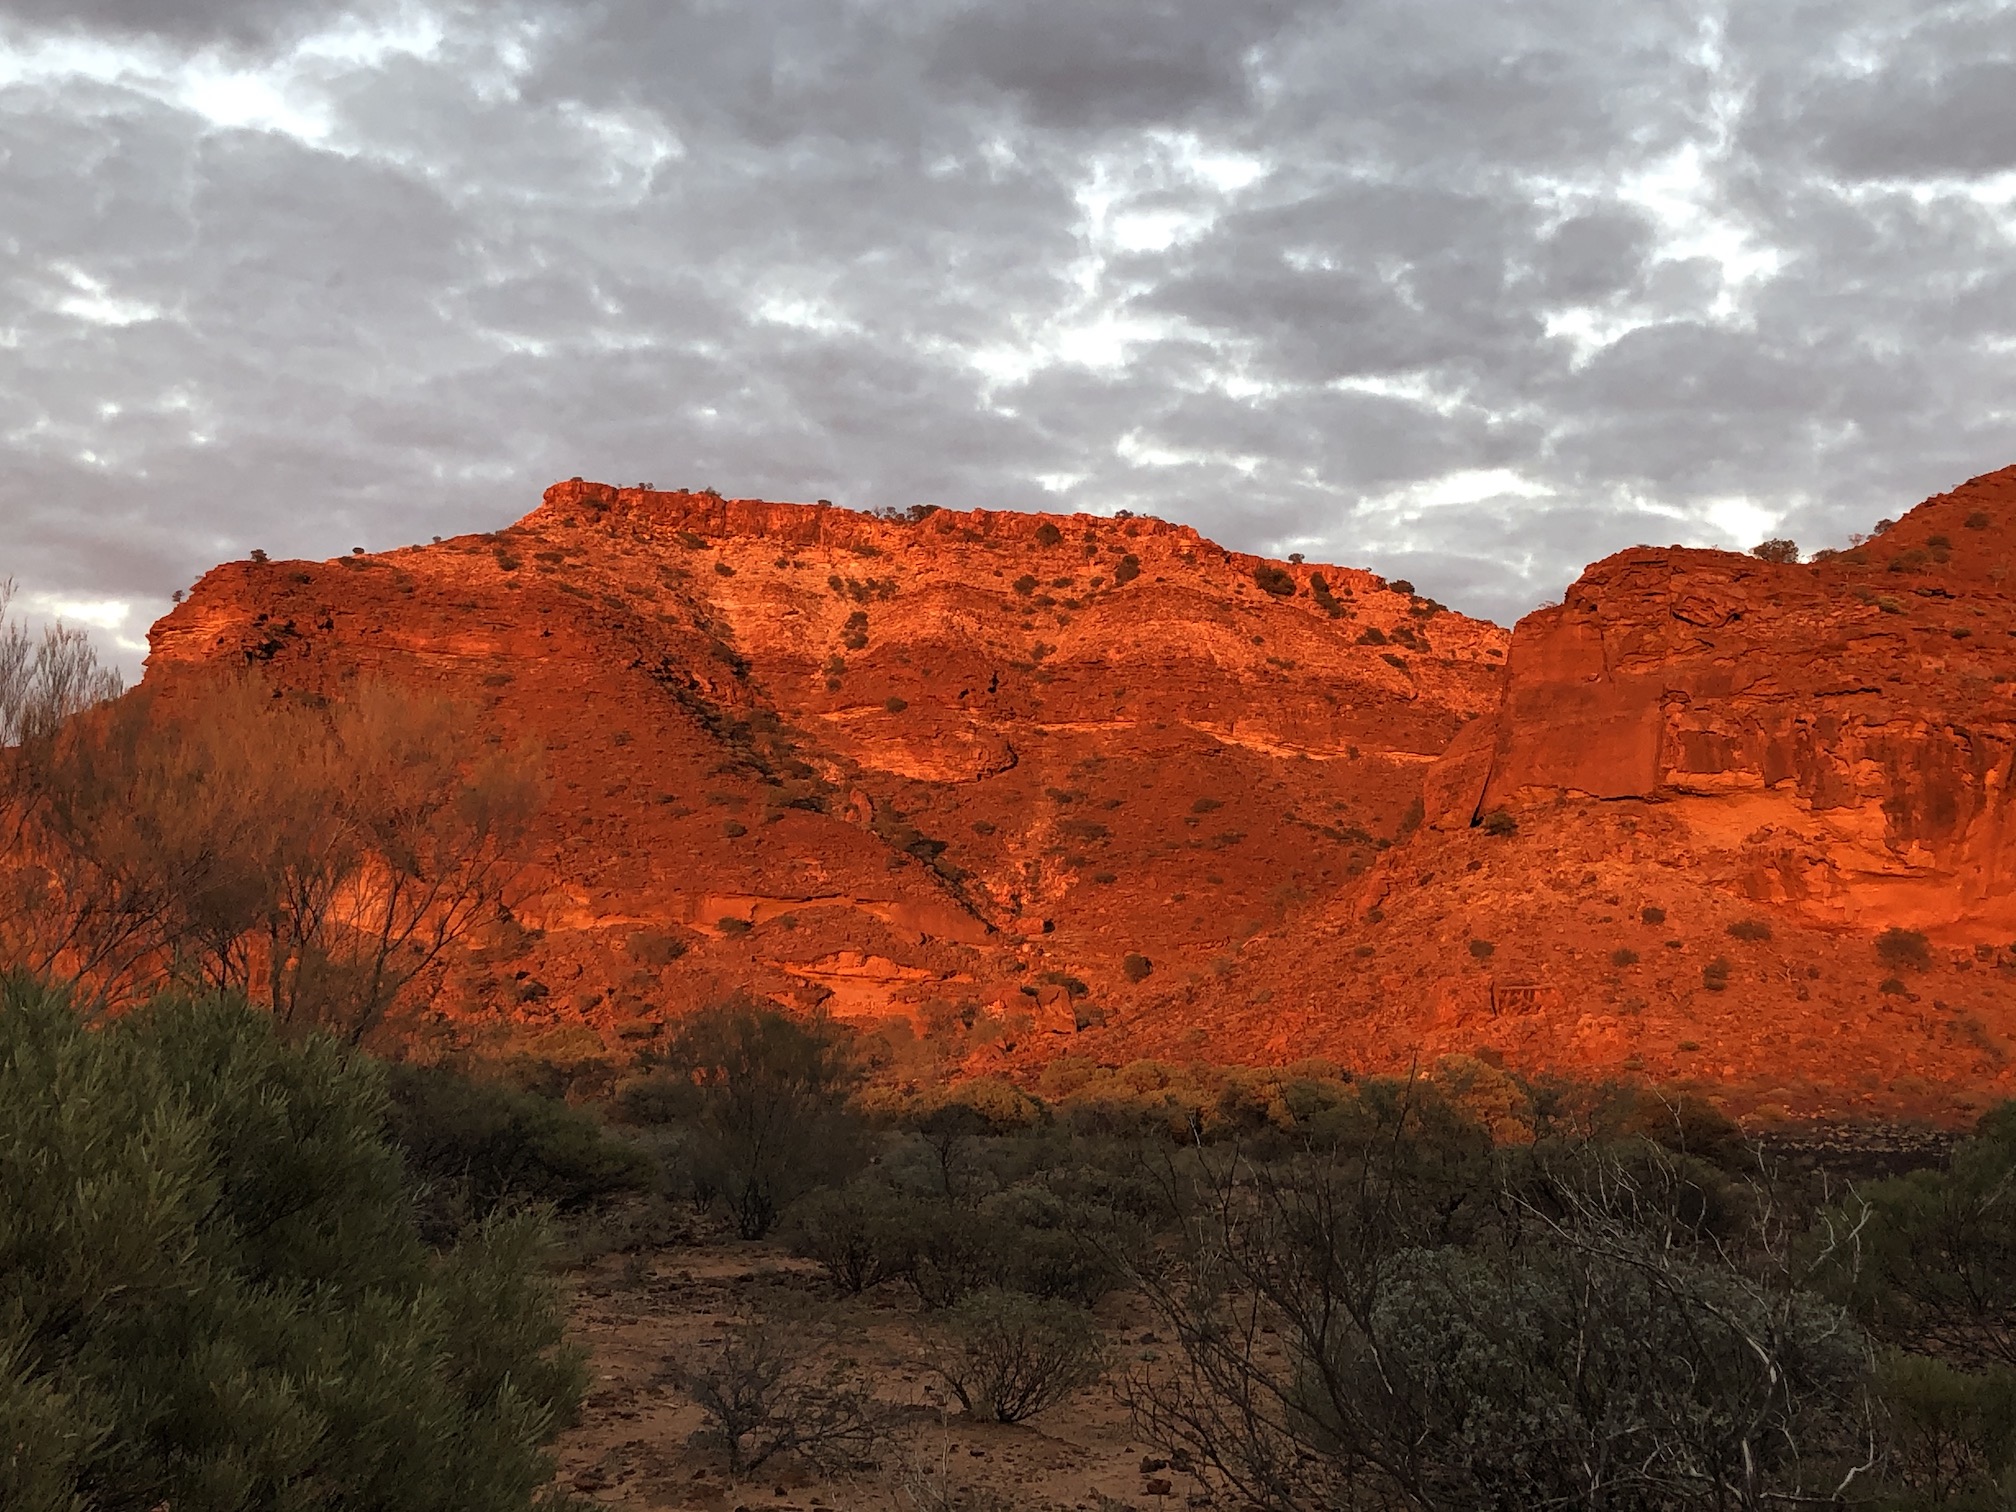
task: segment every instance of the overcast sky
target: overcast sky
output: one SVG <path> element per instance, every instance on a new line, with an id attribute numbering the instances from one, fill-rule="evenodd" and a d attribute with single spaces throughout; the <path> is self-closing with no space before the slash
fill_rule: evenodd
<path id="1" fill-rule="evenodd" d="M 1152 511 L 1235 547 L 1369 565 L 1502 622 L 1559 593 L 1586 561 L 1636 541 L 1750 545 L 1770 534 L 1826 545 L 2016 453 L 2016 8 L 1919 0 L 1329 0 L 749 0 L 350 5 L 250 0 L 0 0 L 0 576 L 132 652 L 175 588 L 250 548 L 311 557 L 508 523 L 565 475 L 850 504 Z"/>

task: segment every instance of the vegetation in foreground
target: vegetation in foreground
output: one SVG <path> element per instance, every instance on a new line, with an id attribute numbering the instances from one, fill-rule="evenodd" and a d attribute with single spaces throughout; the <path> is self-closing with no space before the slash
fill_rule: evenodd
<path id="1" fill-rule="evenodd" d="M 2016 1107 L 1994 1111 L 1944 1165 L 1852 1188 L 1780 1170 L 1704 1109 L 1619 1091 L 1520 1088 L 1481 1063 L 1438 1067 L 1435 1079 L 1358 1083 L 1330 1067 L 1247 1074 L 1059 1065 L 1036 1097 L 994 1082 L 923 1100 L 865 1094 L 859 1048 L 829 1025 L 734 1001 L 701 1015 L 597 1117 L 544 1096 L 436 1069 L 379 1066 L 360 1051 L 392 1000 L 510 888 L 507 840 L 537 785 L 524 766 L 467 767 L 451 714 L 378 703 L 270 710 L 250 683 L 215 690 L 185 748 L 138 738 L 151 713 L 136 703 L 73 718 L 104 694 L 74 642 L 55 639 L 31 660 L 18 638 L 0 646 L 1 809 L 16 862 L 0 916 L 0 1000 L 0 1505 L 37 1509 L 512 1509 L 554 1500 L 547 1449 L 581 1390 L 541 1244 L 556 1220 L 577 1243 L 643 1249 L 710 1223 L 816 1264 L 831 1295 L 900 1295 L 932 1374 L 971 1419 L 1016 1423 L 1103 1388 L 1205 1504 L 1269 1508 L 1988 1508 L 2016 1506 Z M 897 1406 L 849 1372 L 828 1320 L 799 1306 L 739 1319 L 713 1351 L 664 1366 L 708 1422 L 698 1445 L 737 1475 L 787 1460 L 861 1468 L 900 1458 Z M 1118 1302 L 1150 1310 L 1169 1351 L 1125 1359 L 1106 1324 Z"/>

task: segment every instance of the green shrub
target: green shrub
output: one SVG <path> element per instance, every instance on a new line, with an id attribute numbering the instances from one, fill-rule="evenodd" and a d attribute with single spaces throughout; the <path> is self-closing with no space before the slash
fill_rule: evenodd
<path id="1" fill-rule="evenodd" d="M 655 1165 L 644 1152 L 607 1132 L 594 1114 L 552 1098 L 436 1068 L 396 1064 L 387 1068 L 388 1104 L 385 1128 L 419 1190 L 420 1211 L 431 1233 L 450 1233 L 456 1225 L 485 1219 L 509 1202 L 547 1204 L 562 1212 L 579 1212 L 615 1195 L 651 1186 Z"/>
<path id="2" fill-rule="evenodd" d="M 540 1267 L 541 1234 L 529 1218 L 491 1220 L 446 1254 L 433 1253 L 414 1226 L 399 1151 L 386 1139 L 384 1078 L 371 1063 L 320 1035 L 283 1042 L 269 1017 L 231 1001 L 164 999 L 91 1030 L 62 996 L 16 976 L 0 982 L 0 1472 L 0 1504 L 10 1508 L 383 1509 L 387 1512 L 501 1512 L 540 1505 L 553 1468 L 541 1447 L 576 1409 L 582 1377 L 561 1346 L 562 1313 Z"/>
<path id="3" fill-rule="evenodd" d="M 909 1253 L 896 1237 L 904 1216 L 901 1200 L 879 1183 L 864 1180 L 808 1194 L 793 1210 L 785 1232 L 793 1253 L 816 1261 L 838 1289 L 849 1294 L 859 1294 L 901 1273 L 908 1265 Z"/>
<path id="4" fill-rule="evenodd" d="M 1777 564 L 1796 564 L 1800 557 L 1799 549 L 1794 541 L 1782 539 L 1767 540 L 1752 548 L 1751 554 L 1761 560 Z"/>
<path id="5" fill-rule="evenodd" d="M 1015 1423 L 1051 1407 L 1100 1378 L 1106 1356 L 1089 1313 L 1071 1302 L 1039 1301 L 1018 1293 L 992 1290 L 976 1293 L 945 1312 L 936 1330 L 931 1366 L 947 1382 L 969 1415 L 983 1421 Z"/>
<path id="6" fill-rule="evenodd" d="M 794 1199 L 818 1187 L 844 1179 L 863 1159 L 859 1126 L 845 1105 L 860 1076 L 841 1033 L 829 1021 L 793 1019 L 750 1001 L 736 1000 L 699 1012 L 686 1021 L 665 1054 L 669 1075 L 656 1083 L 658 1107 L 682 1119 L 691 1134 L 687 1174 L 700 1194 L 718 1193 L 726 1202 L 741 1237 L 763 1238 Z"/>

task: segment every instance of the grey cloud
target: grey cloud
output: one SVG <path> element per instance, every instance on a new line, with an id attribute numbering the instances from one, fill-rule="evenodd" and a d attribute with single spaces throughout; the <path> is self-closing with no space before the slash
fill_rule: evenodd
<path id="1" fill-rule="evenodd" d="M 0 25 L 10 21 L 39 30 L 63 31 L 75 34 L 154 38 L 199 46 L 220 44 L 239 49 L 264 50 L 325 25 L 331 16 L 365 9 L 361 4 L 339 0 L 139 0 L 0 0 Z"/>
<path id="2" fill-rule="evenodd" d="M 982 85 L 1009 97 L 1037 124 L 1071 128 L 1178 124 L 1201 112 L 1223 113 L 1248 107 L 1251 97 L 1250 54 L 1305 8 L 1286 0 L 1227 6 L 1212 0 L 1156 0 L 1122 5 L 1071 0 L 996 0 L 964 7 L 937 39 L 934 61 L 938 74 L 956 87 Z"/>
<path id="3" fill-rule="evenodd" d="M 1527 5 L 1269 4 L 760 0 L 747 4 L 443 5 L 439 46 L 362 65 L 302 53 L 286 81 L 331 127 L 323 141 L 216 127 L 134 82 L 23 81 L 0 100 L 0 567 L 45 590 L 158 597 L 222 554 L 331 552 L 498 524 L 568 474 L 863 504 L 1136 509 L 1187 521 L 1238 548 L 1305 550 L 1403 575 L 1455 606 L 1507 618 L 1558 591 L 1589 557 L 1642 538 L 1712 540 L 1711 505 L 1748 496 L 1815 545 L 2009 458 L 2006 425 L 2016 260 L 1998 212 L 1913 176 L 1977 172 L 1997 157 L 1995 10 L 1871 0 L 1710 13 L 1679 0 L 1616 11 L 1582 0 Z M 1690 141 L 1701 154 L 1700 209 L 1777 257 L 1728 292 L 1708 242 L 1677 247 L 1626 182 Z M 153 29 L 172 46 L 287 47 L 255 6 L 162 10 Z M 1398 505 L 1418 483 L 1499 468 L 1524 476 L 1531 492 L 1460 505 Z M 0 19 L 128 37 L 135 11 L 14 8 Z M 1091 204 L 1124 218 L 1173 217 L 1169 244 L 1094 227 Z M 1125 344 L 1089 363 L 1055 355 L 1106 319 Z M 1245 162 L 1257 177 L 1221 191 L 1214 164 Z M 1733 144 L 1721 136 L 1728 101 L 1745 101 Z"/>

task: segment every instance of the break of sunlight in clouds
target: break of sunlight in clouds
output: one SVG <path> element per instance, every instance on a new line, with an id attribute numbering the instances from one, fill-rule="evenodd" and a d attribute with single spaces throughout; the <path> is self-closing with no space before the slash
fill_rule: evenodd
<path id="1" fill-rule="evenodd" d="M 380 0 L 0 0 L 0 570 L 118 646 L 129 671 L 145 625 L 220 555 L 326 555 L 511 520 L 555 477 L 647 478 L 785 498 L 1160 513 L 1243 549 L 1306 552 L 1405 577 L 1454 607 L 1507 620 L 1559 592 L 1585 562 L 1642 539 L 1744 547 L 1771 533 L 1822 546 L 1973 474 L 2009 463 L 2016 325 L 2016 32 L 2000 0 L 1921 7 L 1855 0 L 1833 7 L 1358 5 L 931 0 L 902 8 L 765 0 L 730 8 Z"/>

